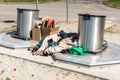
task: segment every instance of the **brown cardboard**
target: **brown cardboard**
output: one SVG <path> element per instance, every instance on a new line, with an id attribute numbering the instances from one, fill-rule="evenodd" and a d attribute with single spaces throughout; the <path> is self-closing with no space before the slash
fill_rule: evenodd
<path id="1" fill-rule="evenodd" d="M 44 37 L 55 34 L 58 34 L 59 30 L 59 27 L 49 28 L 44 28 L 46 27 L 42 28 L 41 29 L 42 37 Z"/>
<path id="2" fill-rule="evenodd" d="M 42 38 L 41 33 L 41 29 L 40 29 L 37 27 L 33 27 L 32 30 L 32 40 L 41 41 Z"/>

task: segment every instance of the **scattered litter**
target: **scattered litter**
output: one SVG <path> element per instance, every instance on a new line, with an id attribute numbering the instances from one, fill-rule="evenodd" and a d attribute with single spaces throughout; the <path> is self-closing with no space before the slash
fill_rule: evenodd
<path id="1" fill-rule="evenodd" d="M 33 73 L 32 76 L 33 77 L 34 77 Z"/>
<path id="2" fill-rule="evenodd" d="M 3 74 L 5 71 L 5 69 L 3 69 L 0 73 L 1 74 Z"/>
<path id="3" fill-rule="evenodd" d="M 14 68 L 13 71 L 16 71 L 18 69 Z"/>

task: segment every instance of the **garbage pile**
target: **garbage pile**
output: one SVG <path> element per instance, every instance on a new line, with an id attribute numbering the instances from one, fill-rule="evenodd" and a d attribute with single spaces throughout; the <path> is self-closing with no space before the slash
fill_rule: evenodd
<path id="1" fill-rule="evenodd" d="M 37 44 L 32 44 L 29 48 L 29 50 L 31 50 L 34 56 L 35 55 L 48 55 L 52 54 L 56 52 L 68 53 L 69 48 L 76 47 L 77 47 L 78 35 L 77 33 L 67 33 L 62 30 L 57 34 L 55 34 L 48 36 L 47 36 L 41 40 L 42 41 Z"/>
<path id="2" fill-rule="evenodd" d="M 73 32 L 68 33 L 64 32 L 64 30 L 59 31 L 59 27 L 60 27 L 57 22 L 53 19 L 51 18 L 46 17 L 42 18 L 42 24 L 38 24 L 34 27 L 32 29 L 32 39 L 35 40 L 39 41 L 39 43 L 35 44 L 31 44 L 31 47 L 30 45 L 29 49 L 32 53 L 34 55 L 49 55 L 57 52 L 66 53 L 70 53 L 71 51 L 71 54 L 76 53 L 74 54 L 79 53 L 77 52 L 76 51 L 76 48 L 74 48 L 78 46 L 78 34 L 76 33 L 71 33 Z M 83 54 L 83 52 L 79 52 L 80 54 Z M 79 49 L 77 49 L 77 51 L 79 51 Z"/>

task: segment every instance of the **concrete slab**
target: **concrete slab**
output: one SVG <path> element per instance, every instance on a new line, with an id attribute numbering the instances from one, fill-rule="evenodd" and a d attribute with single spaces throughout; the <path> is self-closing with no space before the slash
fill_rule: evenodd
<path id="1" fill-rule="evenodd" d="M 24 40 L 12 37 L 12 35 L 15 35 L 16 33 L 16 31 L 13 31 L 9 32 L 0 34 L 0 45 L 5 47 L 12 48 L 28 48 L 29 47 L 31 43 L 36 43 L 39 41 L 25 40 Z"/>
<path id="2" fill-rule="evenodd" d="M 109 41 L 108 46 L 106 50 L 100 53 L 94 54 L 90 54 L 82 56 L 78 55 L 71 55 L 68 53 L 64 54 L 60 53 L 55 53 L 54 55 L 56 59 L 70 62 L 74 63 L 81 64 L 89 66 L 95 66 L 109 64 L 115 64 L 116 62 L 116 64 L 120 63 L 120 55 L 119 57 L 120 53 L 120 45 L 114 44 L 116 43 L 110 43 Z"/>

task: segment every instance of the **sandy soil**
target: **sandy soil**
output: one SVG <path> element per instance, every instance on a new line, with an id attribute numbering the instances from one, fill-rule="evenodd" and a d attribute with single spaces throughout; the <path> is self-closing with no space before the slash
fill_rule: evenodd
<path id="1" fill-rule="evenodd" d="M 57 68 L 50 66 L 36 63 L 21 59 L 11 57 L 4 55 L 0 55 L 1 59 L 0 57 L 0 80 L 104 80 L 102 79 L 91 76 L 75 72 L 69 71 L 62 69 Z"/>

